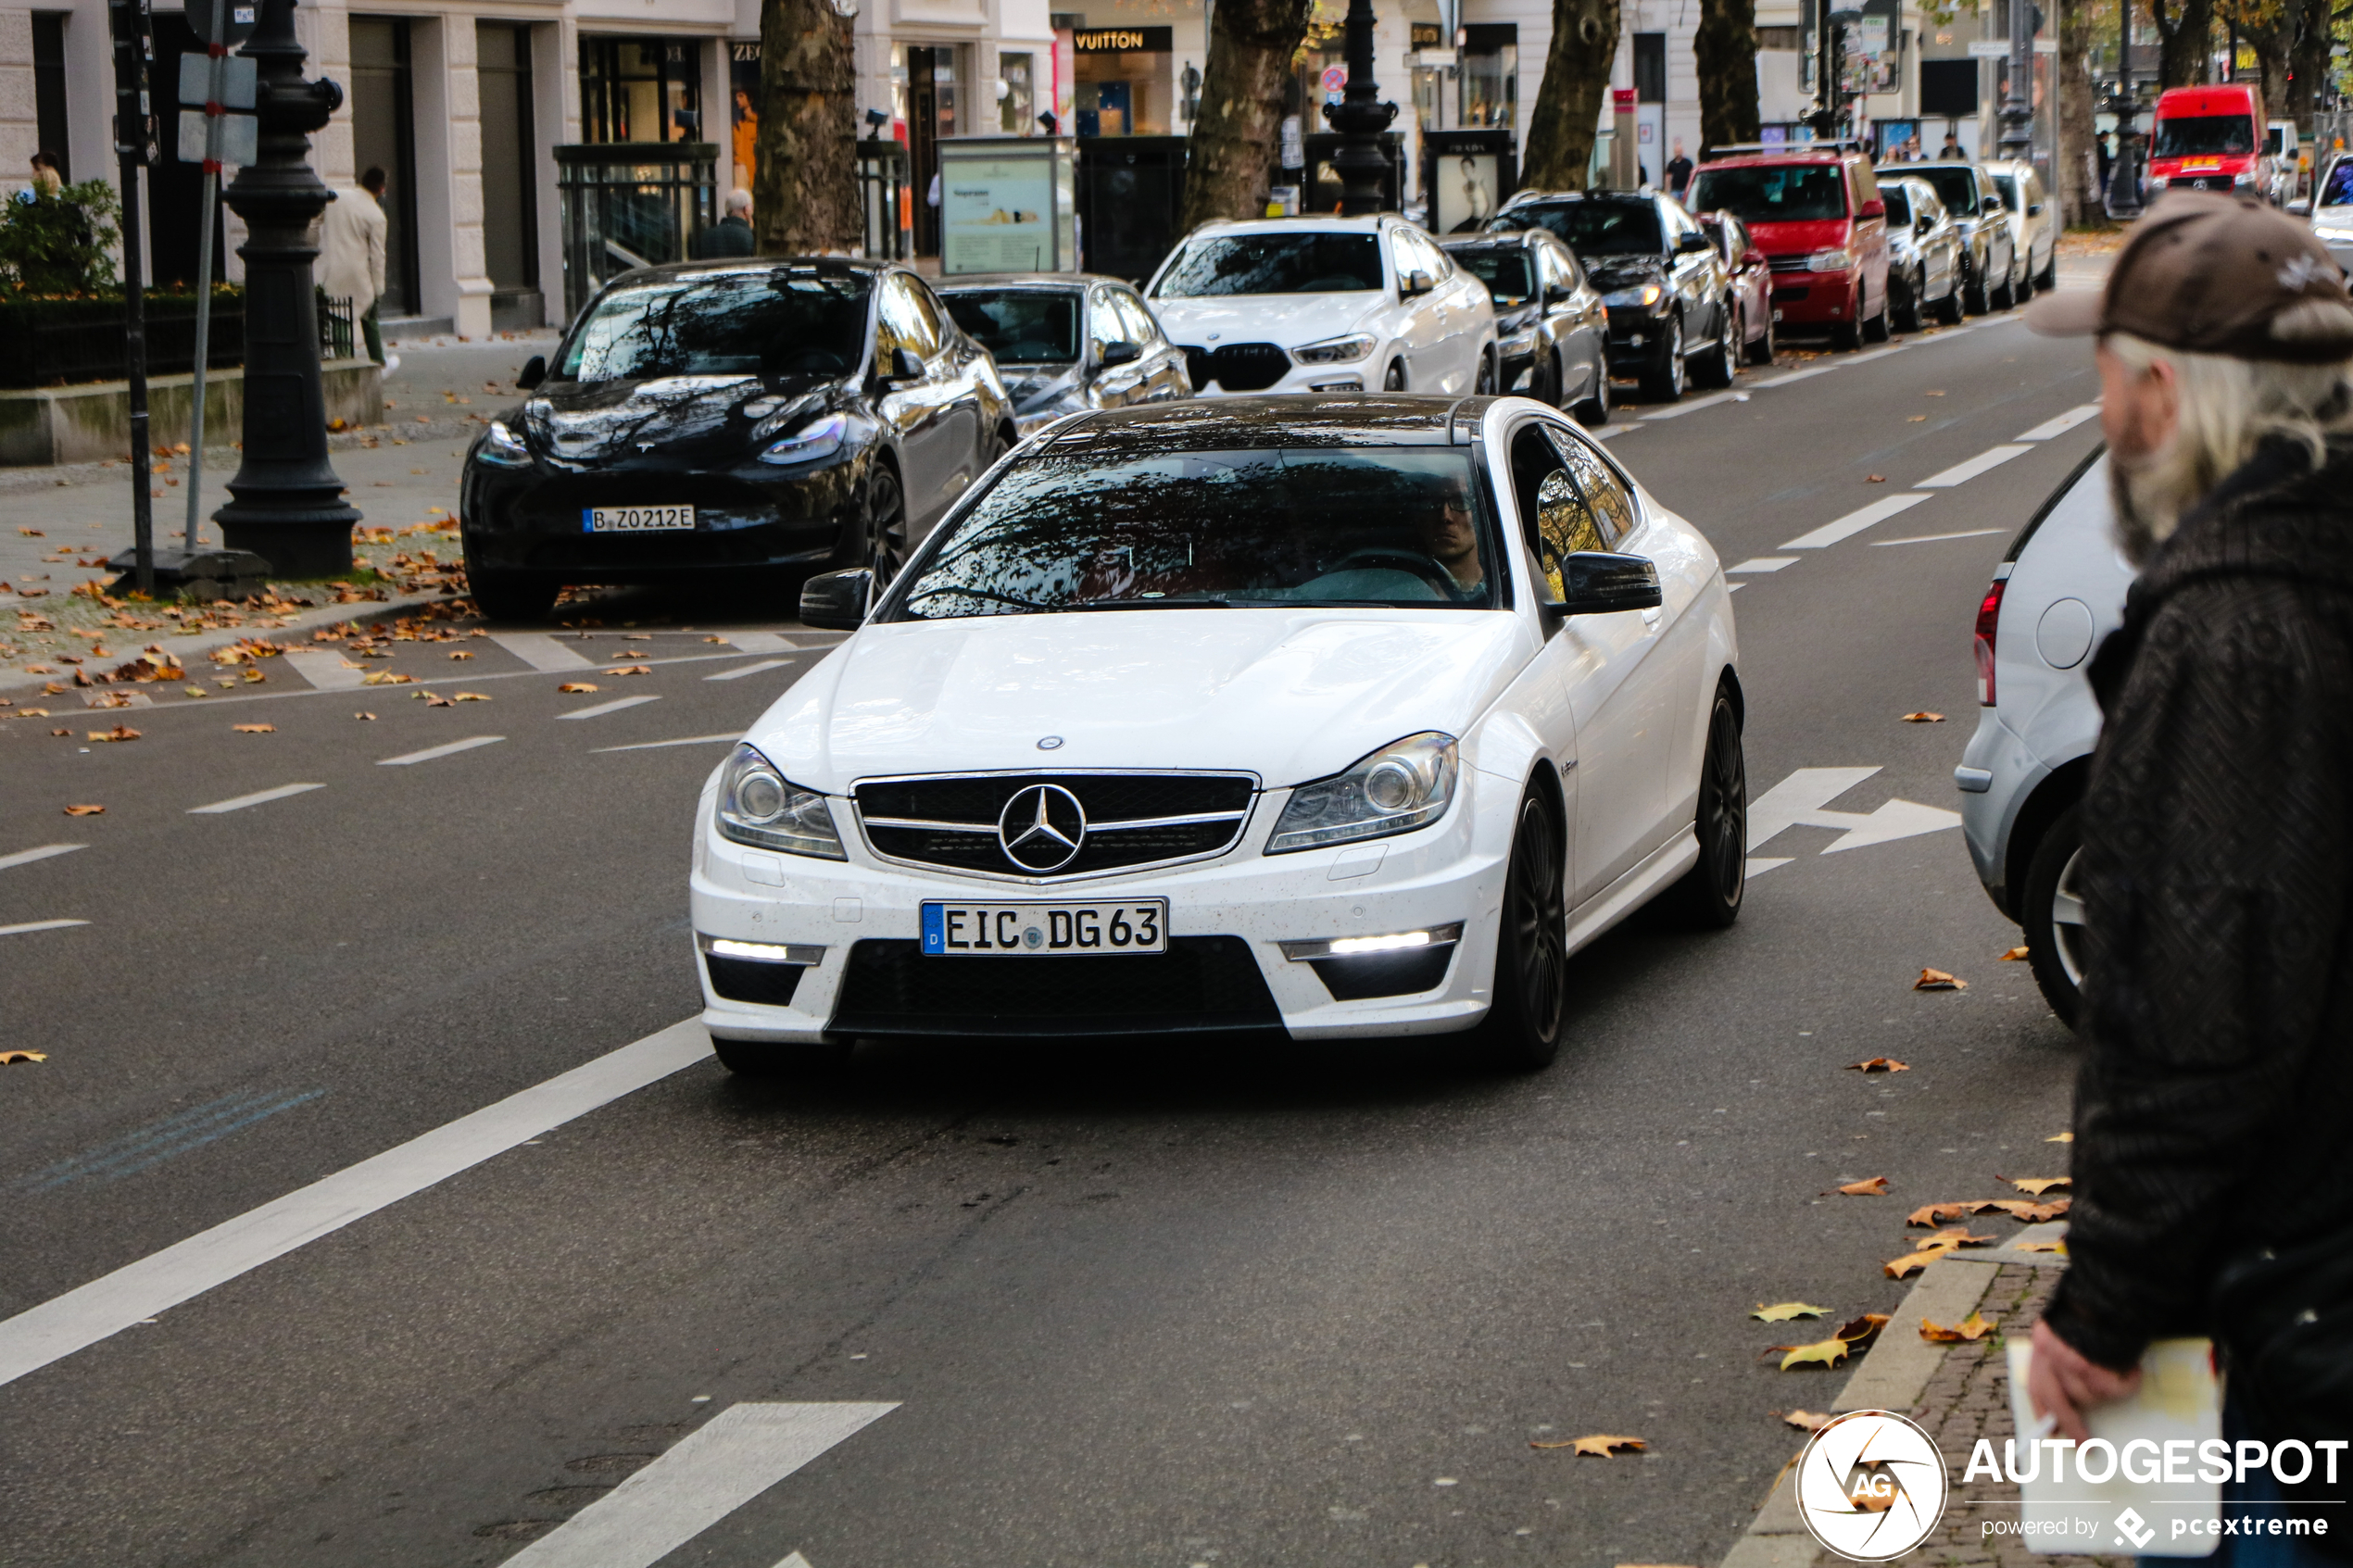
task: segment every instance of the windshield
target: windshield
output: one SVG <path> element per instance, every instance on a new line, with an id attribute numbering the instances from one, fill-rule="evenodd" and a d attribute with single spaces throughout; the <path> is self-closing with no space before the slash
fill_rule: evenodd
<path id="1" fill-rule="evenodd" d="M 906 590 L 899 613 L 913 620 L 1100 608 L 1287 608 L 1307 604 L 1490 608 L 1493 551 L 1467 449 L 1357 446 L 1164 452 L 1111 460 L 1093 456 L 1042 457 L 1013 466 L 963 517 Z"/>
<path id="2" fill-rule="evenodd" d="M 1912 173 L 1929 183 L 1947 208 L 1958 216 L 1978 213 L 1980 206 L 1976 194 L 1974 171 L 1967 167 L 1921 168 Z"/>
<path id="3" fill-rule="evenodd" d="M 1154 296 L 1175 298 L 1243 295 L 1278 295 L 1382 289 L 1384 284 L 1378 238 L 1370 234 L 1340 232 L 1291 232 L 1203 237 L 1189 244 L 1155 286 Z"/>
<path id="4" fill-rule="evenodd" d="M 2161 119 L 2158 122 L 2153 157 L 2162 158 L 2206 156 L 2246 155 L 2253 151 L 2255 143 L 2252 119 L 2245 115 L 2216 115 Z"/>
<path id="5" fill-rule="evenodd" d="M 2316 207 L 2353 205 L 2353 158 L 2346 158 L 2333 165 L 2316 201 Z"/>
<path id="6" fill-rule="evenodd" d="M 1489 227 L 1506 231 L 1539 225 L 1567 242 L 1580 256 L 1663 254 L 1665 247 L 1655 207 L 1648 201 L 1585 201 L 1571 203 L 1548 203 L 1512 209 L 1491 220 Z"/>
<path id="7" fill-rule="evenodd" d="M 1749 222 L 1818 221 L 1846 217 L 1843 170 L 1835 165 L 1794 165 L 1739 166 L 1704 170 L 1696 176 L 1689 206 L 1694 210 L 1725 210 Z"/>
<path id="8" fill-rule="evenodd" d="M 1450 252 L 1458 265 L 1488 284 L 1492 304 L 1498 307 L 1516 307 L 1527 301 L 1535 292 L 1529 257 L 1524 251 L 1516 250 L 1460 250 Z"/>
<path id="9" fill-rule="evenodd" d="M 1001 363 L 1072 362 L 1078 358 L 1078 294 L 1038 290 L 973 291 L 945 293 L 942 299 L 957 324 Z"/>
<path id="10" fill-rule="evenodd" d="M 1908 194 L 1900 185 L 1880 184 L 1876 189 L 1885 207 L 1887 221 L 1891 227 L 1908 226 L 1912 220 Z"/>
<path id="11" fill-rule="evenodd" d="M 776 376 L 792 375 L 839 376 L 855 369 L 862 356 L 871 281 L 864 273 L 779 270 L 655 279 L 640 285 L 617 287 L 598 300 L 592 315 L 574 332 L 556 375 L 585 383 L 696 375 Z"/>

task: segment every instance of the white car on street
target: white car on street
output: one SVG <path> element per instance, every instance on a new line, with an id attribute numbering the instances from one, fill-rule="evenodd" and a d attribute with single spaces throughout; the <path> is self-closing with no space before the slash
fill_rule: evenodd
<path id="1" fill-rule="evenodd" d="M 1467 395 L 1493 390 L 1497 365 L 1496 331 L 1489 290 L 1424 232 L 1392 215 L 1359 218 L 1315 217 L 1202 224 L 1164 261 L 1145 293 L 1167 337 L 1184 347 L 1197 395 L 1381 390 Z"/>
<path id="2" fill-rule="evenodd" d="M 1561 1040 L 1569 955 L 1662 893 L 1699 926 L 1730 924 L 1743 897 L 1746 793 L 1733 617 L 1718 558 L 1700 532 L 1651 497 L 1567 416 L 1530 400 L 1371 396 L 1196 402 L 1080 415 L 1026 442 L 977 483 L 869 610 L 870 572 L 824 573 L 804 591 L 804 621 L 855 629 L 752 726 L 699 797 L 690 900 L 709 1031 L 734 1071 L 786 1071 L 840 1060 L 861 1035 L 1102 1035 L 1263 1028 L 1307 1040 L 1478 1031 L 1483 1059 L 1523 1070 L 1549 1062 Z"/>
<path id="3" fill-rule="evenodd" d="M 2013 246 L 2020 261 L 2020 282 L 2014 292 L 2020 302 L 2037 289 L 2054 289 L 2057 285 L 2056 250 L 2060 230 L 2059 212 L 2032 163 L 1995 159 L 1985 164 L 2005 209 Z"/>

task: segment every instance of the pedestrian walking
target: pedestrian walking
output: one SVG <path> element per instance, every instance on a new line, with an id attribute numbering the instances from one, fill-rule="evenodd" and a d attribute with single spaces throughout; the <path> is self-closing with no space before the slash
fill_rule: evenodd
<path id="1" fill-rule="evenodd" d="M 1948 129 L 1938 155 L 1939 160 L 1966 160 L 1967 155 L 1955 131 Z"/>
<path id="2" fill-rule="evenodd" d="M 381 204 L 387 189 L 387 178 L 381 167 L 371 167 L 361 174 L 357 188 L 339 191 L 321 219 L 321 284 L 330 298 L 349 300 L 355 320 L 361 329 L 367 356 L 389 374 L 399 369 L 399 358 L 385 355 L 378 308 L 385 288 L 388 220 Z"/>
<path id="3" fill-rule="evenodd" d="M 1673 142 L 1671 157 L 1665 169 L 1669 192 L 1680 199 L 1683 196 L 1695 167 L 1687 156 L 1682 139 L 1677 138 Z"/>
<path id="4" fill-rule="evenodd" d="M 757 255 L 756 238 L 750 220 L 754 199 L 749 191 L 736 188 L 726 197 L 725 214 L 719 221 L 698 232 L 689 246 L 690 257 L 696 259 L 713 259 Z"/>
<path id="5" fill-rule="evenodd" d="M 2353 297 L 2311 231 L 2254 199 L 2174 191 L 2158 198 L 2119 257 L 2104 292 L 2045 295 L 2027 316 L 2040 332 L 2095 336 L 2119 544 L 2141 568 L 2121 624 L 2090 666 L 2106 720 L 2083 800 L 2080 893 L 2087 913 L 2068 1270 L 2034 1336 L 2029 1399 L 2065 1437 L 2084 1438 L 2083 1412 L 2132 1391 L 2144 1348 L 2160 1336 L 2212 1336 L 2228 1374 L 2223 1436 L 2233 1441 L 2353 1439 Z M 2226 1513 L 2253 1521 L 2293 1515 L 2346 1492 L 2315 1465 L 2302 1486 L 2251 1469 L 2224 1485 Z M 2259 1561 L 2281 1568 L 2346 1550 L 2339 1508 L 2327 1537 L 2265 1537 Z M 2251 1568 L 2259 1549 L 2226 1538 L 2215 1560 Z"/>
<path id="6" fill-rule="evenodd" d="M 2111 132 L 2103 132 L 2094 140 L 2097 162 L 2096 177 L 2098 192 L 2104 199 L 2114 163 L 2113 137 Z"/>

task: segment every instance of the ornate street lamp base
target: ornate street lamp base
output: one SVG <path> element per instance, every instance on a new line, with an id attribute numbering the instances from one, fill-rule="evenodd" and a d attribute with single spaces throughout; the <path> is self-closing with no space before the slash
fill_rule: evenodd
<path id="1" fill-rule="evenodd" d="M 266 507 L 246 508 L 234 501 L 215 513 L 226 548 L 252 552 L 270 563 L 271 575 L 281 579 L 310 579 L 338 576 L 354 569 L 349 531 L 363 516 L 357 508 L 335 502 L 309 510 L 288 512 L 283 492 L 273 493 Z"/>

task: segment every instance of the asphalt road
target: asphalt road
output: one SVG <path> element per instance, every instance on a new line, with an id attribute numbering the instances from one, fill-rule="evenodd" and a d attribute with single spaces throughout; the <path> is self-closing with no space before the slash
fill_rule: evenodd
<path id="1" fill-rule="evenodd" d="M 1833 854 L 1838 830 L 1796 825 L 1768 842 L 1741 923 L 1704 938 L 1637 923 L 1576 961 L 1571 1043 L 1548 1073 L 1502 1080 L 1464 1067 L 1444 1040 L 1308 1048 L 1249 1044 L 868 1047 L 838 1084 L 763 1088 L 696 1063 L 0 1386 L 0 1559 L 11 1564 L 490 1564 L 544 1537 L 530 1562 L 651 1562 L 556 1527 L 643 1465 L 651 1513 L 700 1498 L 711 1524 L 662 1561 L 740 1568 L 1010 1565 L 1713 1563 L 1794 1449 L 1775 1411 L 1830 1399 L 1827 1375 L 1777 1371 L 1763 1347 L 1827 1329 L 1750 1322 L 1753 1304 L 1803 1298 L 1844 1315 L 1893 1307 L 1905 1210 L 1935 1198 L 1999 1195 L 1995 1175 L 2058 1174 L 2073 1058 L 1949 828 Z M 403 687 L 315 692 L 291 671 L 222 697 L 135 711 L 137 744 L 56 740 L 36 721 L 0 728 L 0 925 L 89 923 L 0 936 L 0 1046 L 48 1053 L 0 1076 L 0 1356 L 30 1309 L 694 1014 L 683 880 L 696 789 L 736 734 L 816 655 L 741 650 L 675 627 L 526 645 L 653 668 L 644 676 L 541 671 L 490 639 L 397 646 L 384 667 L 492 699 L 434 707 Z M 1734 563 L 1787 558 L 1738 593 L 1753 794 L 1805 768 L 1877 768 L 1830 807 L 1956 806 L 1949 774 L 1976 715 L 1968 640 L 1977 599 L 2008 536 L 2096 439 L 2082 423 L 1826 548 L 1780 546 L 2091 402 L 2089 356 L 1998 319 L 1886 352 L 1746 373 L 1736 399 L 1655 421 L 1626 410 L 1611 449 Z M 890 1402 L 856 1435 L 770 1448 L 731 1493 L 724 1448 L 750 1404 Z M 1648 1451 L 1602 1460 L 1529 1446 L 1598 1433 L 1640 1436 Z M 296 783 L 321 787 L 212 815 L 191 809 Z M 1961 973 L 1966 992 L 1913 992 L 1924 964 Z M 399 767 L 383 761 L 483 735 L 499 740 Z M 1911 1071 L 1867 1077 L 1844 1065 L 1883 1054 Z M 1882 1174 L 1891 1198 L 1824 1196 Z M 6 857 L 61 842 L 88 847 L 14 865 Z M 629 695 L 660 700 L 567 720 Z"/>

